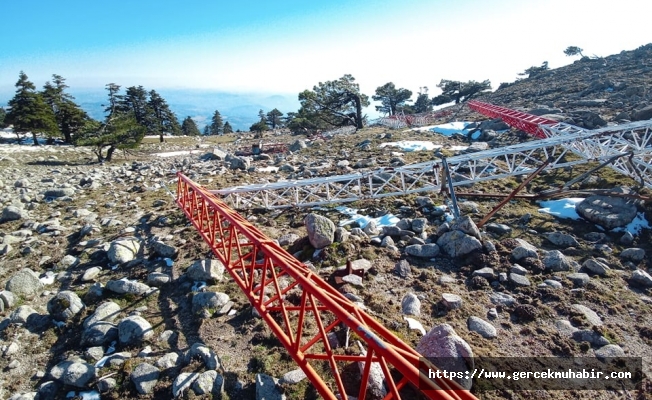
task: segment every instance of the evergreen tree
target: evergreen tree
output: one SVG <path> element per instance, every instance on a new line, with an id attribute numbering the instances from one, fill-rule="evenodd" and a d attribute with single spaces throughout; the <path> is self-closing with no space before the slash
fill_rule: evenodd
<path id="1" fill-rule="evenodd" d="M 266 119 L 267 125 L 271 127 L 272 129 L 276 129 L 278 127 L 282 124 L 282 119 L 283 113 L 277 109 L 275 107 L 274 109 L 267 113 L 266 115 Z"/>
<path id="2" fill-rule="evenodd" d="M 123 112 L 131 111 L 138 124 L 148 127 L 151 123 L 151 116 L 149 109 L 146 89 L 141 86 L 135 87 L 127 87 L 125 96 L 121 100 L 119 108 Z"/>
<path id="3" fill-rule="evenodd" d="M 6 116 L 6 112 L 4 108 L 2 107 L 0 107 L 0 128 L 5 128 L 6 126 L 5 120 Z"/>
<path id="4" fill-rule="evenodd" d="M 564 54 L 567 56 L 573 56 L 578 55 L 583 58 L 585 57 L 582 53 L 582 51 L 584 50 L 577 46 L 569 46 L 564 50 Z"/>
<path id="5" fill-rule="evenodd" d="M 329 127 L 338 126 L 352 125 L 359 129 L 363 128 L 364 118 L 362 114 L 363 107 L 369 106 L 368 97 L 360 92 L 359 86 L 352 75 L 347 74 L 335 81 L 321 82 L 310 91 L 306 90 L 299 94 L 299 100 L 301 107 L 298 113 L 300 119 L 295 118 L 295 125 L 299 124 L 305 128 L 309 125 L 316 126 L 325 126 Z"/>
<path id="6" fill-rule="evenodd" d="M 433 108 L 430 100 L 428 97 L 427 93 L 420 93 L 417 98 L 414 104 L 413 108 L 415 113 L 423 113 L 432 111 Z"/>
<path id="7" fill-rule="evenodd" d="M 382 112 L 391 116 L 396 114 L 398 108 L 403 107 L 407 101 L 408 102 L 412 95 L 411 91 L 403 88 L 397 89 L 394 84 L 391 82 L 377 88 L 375 94 L 372 99 L 376 101 L 379 101 L 383 104 L 375 107 L 377 111 Z"/>
<path id="8" fill-rule="evenodd" d="M 231 125 L 227 120 L 224 124 L 223 129 L 223 134 L 228 134 L 233 133 L 233 129 Z"/>
<path id="9" fill-rule="evenodd" d="M 211 120 L 211 124 L 207 126 L 209 126 L 208 134 L 211 135 L 219 135 L 223 133 L 224 126 L 222 117 L 218 110 L 216 110 L 213 115 Z"/>
<path id="10" fill-rule="evenodd" d="M 76 139 L 74 144 L 85 146 L 93 146 L 99 162 L 107 161 L 111 162 L 113 153 L 119 149 L 129 149 L 138 147 L 142 141 L 147 129 L 137 121 L 133 110 L 124 107 L 123 96 L 119 95 L 120 86 L 112 83 L 105 86 L 109 94 L 109 104 L 106 110 L 107 114 L 104 124 L 90 120 L 86 124 Z M 106 148 L 106 155 L 103 154 Z"/>
<path id="11" fill-rule="evenodd" d="M 486 80 L 482 82 L 471 81 L 465 82 L 455 81 L 442 79 L 437 86 L 442 90 L 442 94 L 433 98 L 432 100 L 432 104 L 437 105 L 445 104 L 453 101 L 457 104 L 467 101 L 476 95 L 491 89 L 491 84 L 489 80 Z"/>
<path id="12" fill-rule="evenodd" d="M 108 95 L 109 97 L 109 103 L 104 111 L 108 113 L 109 118 L 113 113 L 120 112 L 119 108 L 120 102 L 125 97 L 119 94 L 121 86 L 114 83 L 110 83 L 104 86 L 109 93 Z"/>
<path id="13" fill-rule="evenodd" d="M 200 132 L 194 120 L 189 116 L 183 120 L 183 121 L 181 125 L 181 130 L 184 135 L 189 136 L 199 136 Z"/>
<path id="14" fill-rule="evenodd" d="M 14 131 L 20 140 L 20 135 L 31 131 L 34 145 L 39 145 L 37 138 L 37 133 L 44 133 L 50 137 L 57 135 L 59 131 L 53 111 L 45 102 L 41 94 L 36 92 L 34 84 L 30 81 L 25 73 L 22 70 L 19 75 L 19 79 L 15 85 L 17 89 L 14 97 L 10 100 L 8 104 L 11 108 L 9 112 L 6 116 L 6 122 L 14 125 Z"/>
<path id="15" fill-rule="evenodd" d="M 148 131 L 154 134 L 158 134 L 160 142 L 164 141 L 163 134 L 170 134 L 176 136 L 181 134 L 181 127 L 175 114 L 170 110 L 168 105 L 164 99 L 154 90 L 149 91 L 149 100 L 147 104 L 147 109 L 150 114 L 147 119 L 148 123 Z"/>
<path id="16" fill-rule="evenodd" d="M 251 125 L 251 127 L 249 129 L 250 132 L 258 132 L 258 133 L 269 130 L 269 128 L 265 122 L 266 121 L 259 121 Z"/>
<path id="17" fill-rule="evenodd" d="M 53 73 L 53 83 L 46 82 L 42 94 L 45 101 L 52 110 L 55 116 L 56 122 L 61 133 L 63 134 L 65 142 L 71 144 L 73 143 L 73 135 L 80 131 L 85 125 L 88 118 L 87 113 L 80 108 L 74 101 L 74 97 L 64 91 L 69 87 L 65 83 L 65 79 L 59 75 Z"/>

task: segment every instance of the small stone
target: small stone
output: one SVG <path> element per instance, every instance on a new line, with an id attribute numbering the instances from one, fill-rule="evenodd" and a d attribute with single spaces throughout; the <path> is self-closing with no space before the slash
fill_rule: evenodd
<path id="1" fill-rule="evenodd" d="M 513 297 L 509 295 L 504 293 L 496 292 L 497 293 L 493 293 L 490 297 L 490 301 L 494 304 L 504 306 L 509 306 L 513 305 L 517 302 L 516 301 Z"/>
<path id="2" fill-rule="evenodd" d="M 589 282 L 590 281 L 590 277 L 585 273 L 571 273 L 566 276 L 568 279 L 572 281 L 576 288 L 577 287 L 582 287 L 586 286 Z"/>
<path id="3" fill-rule="evenodd" d="M 306 378 L 306 374 L 305 373 L 302 369 L 298 368 L 285 374 L 283 376 L 280 381 L 280 383 L 285 383 L 294 384 L 298 383 Z"/>
<path id="4" fill-rule="evenodd" d="M 406 260 L 401 260 L 395 264 L 395 271 L 398 276 L 402 278 L 407 278 L 410 276 L 411 272 L 411 268 L 409 262 Z"/>
<path id="5" fill-rule="evenodd" d="M 472 331 L 478 333 L 485 338 L 493 338 L 497 337 L 497 332 L 495 327 L 488 322 L 478 317 L 470 316 L 467 321 L 468 328 Z"/>
<path id="6" fill-rule="evenodd" d="M 532 285 L 531 284 L 527 277 L 523 275 L 515 273 L 510 273 L 509 276 L 509 281 L 513 283 L 516 286 L 520 286 L 524 287 Z"/>
<path id="7" fill-rule="evenodd" d="M 547 286 L 552 288 L 555 289 L 560 289 L 563 287 L 562 283 L 559 282 L 551 279 L 545 279 L 543 283 Z"/>
<path id="8" fill-rule="evenodd" d="M 152 393 L 158 381 L 159 376 L 160 372 L 159 369 L 152 365 L 147 363 L 143 363 L 136 366 L 130 375 L 130 379 L 134 384 L 138 393 L 143 394 L 148 394 Z"/>
<path id="9" fill-rule="evenodd" d="M 644 287 L 652 287 L 652 276 L 651 276 L 646 272 L 640 269 L 638 269 L 632 272 L 631 279 L 632 283 Z"/>
<path id="10" fill-rule="evenodd" d="M 595 355 L 598 359 L 603 360 L 611 358 L 625 357 L 625 353 L 623 349 L 619 346 L 615 344 L 608 344 L 596 350 L 595 351 Z"/>
<path id="11" fill-rule="evenodd" d="M 180 373 L 174 381 L 172 387 L 172 393 L 174 398 L 181 397 L 182 394 L 188 391 L 194 382 L 199 376 L 199 373 L 193 372 L 192 373 L 188 372 Z"/>
<path id="12" fill-rule="evenodd" d="M 461 308 L 462 304 L 462 299 L 459 295 L 447 293 L 443 293 L 442 296 L 442 303 L 450 310 L 458 309 Z"/>
<path id="13" fill-rule="evenodd" d="M 492 307 L 492 308 L 489 309 L 487 313 L 487 318 L 491 319 L 495 319 L 498 318 L 498 314 L 497 309 Z"/>
<path id="14" fill-rule="evenodd" d="M 585 341 L 597 346 L 603 346 L 609 344 L 609 341 L 605 338 L 599 333 L 595 331 L 591 330 L 578 330 L 572 333 L 572 338 L 578 342 L 583 342 Z"/>
<path id="15" fill-rule="evenodd" d="M 573 335 L 573 333 L 577 331 L 578 329 L 572 326 L 569 320 L 557 320 L 554 325 L 558 332 L 563 335 L 569 337 Z"/>
<path id="16" fill-rule="evenodd" d="M 495 278 L 495 274 L 493 269 L 490 267 L 485 267 L 478 270 L 473 271 L 472 276 L 479 276 L 484 278 L 490 280 Z"/>
<path id="17" fill-rule="evenodd" d="M 583 305 L 579 304 L 572 304 L 571 307 L 578 312 L 584 315 L 588 322 L 595 326 L 601 326 L 603 323 L 600 317 L 594 311 L 587 307 Z"/>
<path id="18" fill-rule="evenodd" d="M 84 388 L 95 378 L 96 370 L 94 366 L 83 362 L 77 362 L 65 361 L 58 364 L 50 370 L 50 375 L 55 379 L 67 385 Z"/>
<path id="19" fill-rule="evenodd" d="M 87 268 L 81 278 L 82 282 L 91 282 L 96 280 L 102 269 L 97 266 Z"/>
<path id="20" fill-rule="evenodd" d="M 417 296 L 412 293 L 407 293 L 403 298 L 401 303 L 402 307 L 402 314 L 407 315 L 420 316 L 420 311 L 421 303 Z"/>

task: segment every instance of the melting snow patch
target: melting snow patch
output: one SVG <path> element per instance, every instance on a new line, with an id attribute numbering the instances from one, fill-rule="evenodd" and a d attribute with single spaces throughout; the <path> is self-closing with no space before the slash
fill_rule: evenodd
<path id="1" fill-rule="evenodd" d="M 466 128 L 471 122 L 460 121 L 454 122 L 433 126 L 428 129 L 433 132 L 441 134 L 446 136 L 450 136 L 457 133 L 466 135 L 470 132 Z"/>
<path id="2" fill-rule="evenodd" d="M 429 141 L 400 141 L 396 142 L 387 142 L 380 144 L 379 148 L 383 148 L 389 146 L 398 147 L 407 152 L 418 151 L 424 151 L 433 150 L 437 148 L 441 148 L 441 145 L 436 145 Z"/>
<path id="3" fill-rule="evenodd" d="M 207 286 L 206 282 L 202 281 L 195 281 L 194 285 L 191 287 L 191 291 L 194 292 L 199 292 L 199 291 Z"/>
<path id="4" fill-rule="evenodd" d="M 165 152 L 159 153 L 155 153 L 152 155 L 159 157 L 163 157 L 163 158 L 167 157 L 171 157 L 183 155 L 194 154 L 201 153 L 205 153 L 205 151 L 201 150 L 187 150 L 183 151 Z"/>
<path id="5" fill-rule="evenodd" d="M 167 267 L 172 267 L 174 264 L 173 260 L 169 258 L 164 258 L 164 260 L 166 264 Z"/>
<path id="6" fill-rule="evenodd" d="M 626 231 L 631 233 L 632 235 L 636 235 L 640 234 L 641 230 L 645 228 L 646 229 L 650 229 L 651 227 L 649 223 L 646 219 L 644 213 L 640 212 L 627 226 L 619 228 L 612 229 L 612 232 L 622 232 Z"/>
<path id="7" fill-rule="evenodd" d="M 55 276 L 53 272 L 49 271 L 47 271 L 44 276 L 39 278 L 40 282 L 44 284 L 45 285 L 51 285 L 53 284 L 55 280 Z"/>
<path id="8" fill-rule="evenodd" d="M 280 167 L 269 166 L 267 167 L 257 168 L 256 170 L 259 172 L 263 172 L 274 173 L 278 172 L 279 168 Z"/>
<path id="9" fill-rule="evenodd" d="M 373 218 L 364 215 L 358 214 L 358 210 L 342 206 L 341 206 L 334 208 L 343 214 L 348 215 L 351 219 L 339 222 L 341 227 L 354 222 L 357 222 L 360 227 L 363 228 L 371 221 L 375 221 L 378 227 L 387 226 L 392 226 L 396 224 L 400 219 L 392 214 L 387 214 L 383 216 L 377 218 Z"/>
<path id="10" fill-rule="evenodd" d="M 539 203 L 542 208 L 537 211 L 548 214 L 553 215 L 560 218 L 571 219 L 577 220 L 581 218 L 577 213 L 575 209 L 577 204 L 584 200 L 584 198 L 570 198 L 566 199 L 561 199 L 557 200 L 543 201 Z"/>

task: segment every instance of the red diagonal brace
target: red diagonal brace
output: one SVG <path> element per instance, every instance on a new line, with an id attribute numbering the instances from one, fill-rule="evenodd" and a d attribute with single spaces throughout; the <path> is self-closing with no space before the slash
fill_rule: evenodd
<path id="1" fill-rule="evenodd" d="M 321 396 L 327 399 L 348 398 L 340 373 L 347 364 L 353 362 L 365 362 L 359 390 L 356 394 L 360 400 L 365 399 L 371 363 L 380 365 L 388 392 L 384 399 L 400 399 L 400 391 L 406 384 L 421 385 L 426 397 L 442 399 L 476 399 L 473 395 L 454 382 L 444 379 L 420 379 L 419 364 L 420 355 L 319 277 L 214 195 L 182 174 L 178 173 L 177 203 L 248 298 L 252 305 L 307 376 Z M 362 343 L 366 355 L 353 355 L 337 347 L 331 347 L 328 335 L 347 328 L 352 330 Z M 328 362 L 334 383 L 328 384 L 313 365 L 318 362 Z"/>

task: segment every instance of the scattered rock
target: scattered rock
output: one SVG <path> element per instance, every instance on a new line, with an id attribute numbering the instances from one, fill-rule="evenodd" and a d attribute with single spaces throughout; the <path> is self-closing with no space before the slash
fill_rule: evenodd
<path id="1" fill-rule="evenodd" d="M 160 373 L 159 369 L 152 365 L 147 363 L 141 363 L 134 368 L 130 375 L 130 379 L 134 384 L 139 394 L 149 394 L 153 392 L 158 380 Z"/>
<path id="2" fill-rule="evenodd" d="M 316 249 L 321 249 L 333 243 L 335 230 L 336 228 L 334 223 L 329 219 L 318 214 L 310 213 L 305 217 L 304 222 L 311 245 Z"/>
<path id="3" fill-rule="evenodd" d="M 430 359 L 438 368 L 453 372 L 463 372 L 474 368 L 472 359 L 473 353 L 470 346 L 465 340 L 458 336 L 452 327 L 447 324 L 442 324 L 434 327 L 424 336 L 420 340 L 416 348 L 417 352 Z M 462 379 L 454 379 L 465 389 L 470 390 L 472 385 L 471 379 L 460 378 Z M 469 366 L 468 362 L 472 363 Z"/>
<path id="4" fill-rule="evenodd" d="M 96 370 L 94 366 L 83 362 L 64 361 L 58 364 L 49 371 L 52 378 L 61 382 L 66 385 L 82 388 L 88 387 L 88 384 L 95 378 Z"/>
<path id="5" fill-rule="evenodd" d="M 467 321 L 468 329 L 471 331 L 479 333 L 482 337 L 491 339 L 497 337 L 497 331 L 495 327 L 488 322 L 478 317 L 474 316 L 470 316 Z"/>
<path id="6" fill-rule="evenodd" d="M 144 340 L 149 339 L 153 334 L 153 330 L 151 325 L 148 321 L 141 317 L 136 315 L 137 316 L 130 316 L 122 319 L 118 325 L 118 334 L 119 342 L 124 345 L 135 345 L 140 343 Z"/>
<path id="7" fill-rule="evenodd" d="M 219 282 L 222 281 L 224 275 L 225 269 L 224 265 L 218 259 L 205 259 L 196 261 L 186 270 L 185 274 L 191 281 L 215 281 Z"/>
<path id="8" fill-rule="evenodd" d="M 412 293 L 407 293 L 403 298 L 401 303 L 402 309 L 402 314 L 407 315 L 420 316 L 420 311 L 421 303 L 417 296 Z"/>

